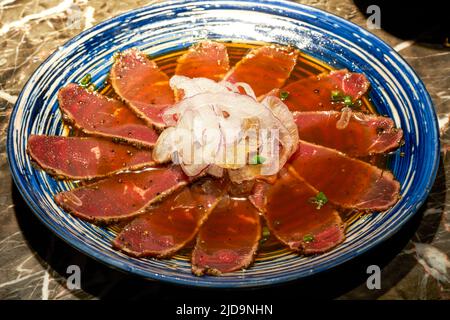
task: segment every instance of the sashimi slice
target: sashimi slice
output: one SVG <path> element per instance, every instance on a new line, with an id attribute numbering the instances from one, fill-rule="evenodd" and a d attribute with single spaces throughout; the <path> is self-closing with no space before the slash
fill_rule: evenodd
<path id="1" fill-rule="evenodd" d="M 178 167 L 155 169 L 137 173 L 124 173 L 87 185 L 68 191 L 57 194 L 55 197 L 57 204 L 73 215 L 88 221 L 99 223 L 108 223 L 130 218 L 143 213 L 149 206 L 178 189 L 186 185 L 188 182 L 186 177 Z"/>
<path id="2" fill-rule="evenodd" d="M 111 70 L 110 77 L 111 84 L 117 94 L 127 103 L 129 107 L 150 124 L 158 128 L 163 128 L 162 112 L 166 108 L 174 103 L 174 95 L 172 90 L 169 85 L 169 79 L 167 75 L 161 71 L 155 62 L 151 60 L 143 53 L 136 49 L 129 49 L 122 52 L 116 56 L 114 64 Z"/>
<path id="3" fill-rule="evenodd" d="M 100 138 L 90 137 L 83 138 L 77 137 L 51 136 L 39 135 L 31 135 L 28 141 L 27 152 L 38 165 L 48 173 L 58 177 L 79 180 L 87 180 L 106 176 L 123 171 L 140 169 L 151 166 L 155 164 L 152 158 L 152 153 L 150 150 L 140 149 L 128 145 L 118 144 Z"/>
<path id="4" fill-rule="evenodd" d="M 364 74 L 352 73 L 345 69 L 334 71 L 301 79 L 290 84 L 277 91 L 270 92 L 273 94 L 278 94 L 282 95 L 285 103 L 291 111 L 325 111 L 334 110 L 339 111 L 347 105 L 340 99 L 347 95 L 351 97 L 351 101 L 354 102 L 367 92 L 370 84 Z M 333 99 L 333 92 L 338 92 L 341 98 L 337 99 Z"/>
<path id="5" fill-rule="evenodd" d="M 220 200 L 223 192 L 218 181 L 208 180 L 207 181 L 193 185 L 169 196 L 160 204 L 148 210 L 148 212 L 136 218 L 121 231 L 114 241 L 114 246 L 130 255 L 137 257 L 152 256 L 160 258 L 170 257 L 192 240 L 193 240 L 199 229 Z M 205 192 L 205 184 L 211 184 L 206 188 L 213 191 Z"/>
<path id="6" fill-rule="evenodd" d="M 319 207 L 313 202 L 319 192 L 303 180 L 293 175 L 288 172 L 284 172 L 274 185 L 267 188 L 264 197 L 265 197 L 263 209 L 264 215 L 269 229 L 279 241 L 286 245 L 291 249 L 306 254 L 324 253 L 344 241 L 345 237 L 344 230 L 345 226 L 340 216 L 330 203 L 325 203 Z"/>
<path id="7" fill-rule="evenodd" d="M 380 153 L 388 152 L 397 148 L 400 144 L 402 140 L 403 134 L 402 130 L 395 128 L 392 119 L 385 117 L 353 112 L 344 127 L 339 127 L 339 123 L 344 115 L 340 112 L 332 111 L 325 111 L 321 112 L 298 112 L 294 116 L 298 129 L 300 139 L 337 150 L 345 153 L 350 156 L 359 157 Z"/>
<path id="8" fill-rule="evenodd" d="M 59 91 L 58 96 L 60 110 L 63 114 L 63 118 L 76 128 L 87 134 L 128 142 L 139 146 L 152 147 L 156 142 L 158 135 L 152 128 L 148 126 L 121 102 L 101 95 L 95 92 L 89 91 L 76 84 L 70 84 Z"/>
<path id="9" fill-rule="evenodd" d="M 197 78 L 199 77 L 208 78 L 215 81 L 220 81 L 229 70 L 229 61 L 226 47 L 224 44 L 210 41 L 203 41 L 194 45 L 182 56 L 178 59 L 175 74 L 185 76 L 191 78 Z"/>
<path id="10" fill-rule="evenodd" d="M 399 200 L 400 184 L 395 179 L 391 172 L 379 168 L 362 161 L 351 158 L 338 151 L 303 141 L 300 141 L 298 150 L 291 159 L 291 165 L 297 174 L 316 189 L 324 193 L 330 201 L 344 208 L 352 208 L 366 210 L 384 210 L 393 206 Z"/>
<path id="11" fill-rule="evenodd" d="M 249 84 L 257 97 L 267 93 L 273 89 L 282 87 L 290 75 L 297 61 L 298 54 L 298 50 L 291 47 L 283 47 L 275 45 L 270 45 L 251 50 L 243 59 L 236 64 L 225 77 L 224 80 L 234 83 L 241 82 Z"/>
<path id="12" fill-rule="evenodd" d="M 194 250 L 192 254 L 192 269 L 193 273 L 200 276 L 204 274 L 219 275 L 223 273 L 235 271 L 249 266 L 252 262 L 257 249 L 261 235 L 261 227 L 259 215 L 257 211 L 248 200 L 236 200 L 224 198 L 213 211 L 208 219 L 199 232 Z"/>

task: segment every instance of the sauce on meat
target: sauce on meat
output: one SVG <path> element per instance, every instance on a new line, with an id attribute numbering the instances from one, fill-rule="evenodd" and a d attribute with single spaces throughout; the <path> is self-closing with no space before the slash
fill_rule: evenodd
<path id="1" fill-rule="evenodd" d="M 288 85 L 300 79 L 316 75 L 334 70 L 323 62 L 312 57 L 303 52 L 299 52 L 297 63 L 285 85 Z M 151 56 L 151 59 L 156 62 L 160 70 L 170 77 L 174 76 L 178 58 L 189 50 L 188 46 L 186 49 L 159 56 Z M 266 44 L 254 42 L 256 43 L 225 43 L 228 53 L 230 66 L 233 66 L 242 59 L 250 50 Z M 268 252 L 285 248 L 272 234 L 263 234 L 258 251 L 260 253 Z M 386 167 L 389 161 L 389 155 L 380 154 L 361 158 L 361 160 L 377 166 L 382 169 Z M 347 225 L 357 220 L 364 212 L 356 210 L 350 210 L 342 214 L 343 220 Z M 360 109 L 365 112 L 370 113 L 375 113 L 368 96 L 364 95 L 361 99 L 362 103 Z M 100 93 L 111 97 L 116 97 L 108 80 L 99 91 Z M 180 255 L 189 255 L 194 245 L 190 244 L 177 254 Z M 278 201 L 279 211 L 287 210 L 288 205 Z M 114 225 L 109 228 L 118 233 L 124 226 Z M 238 195 L 231 195 L 234 200 L 239 200 L 246 201 L 244 196 Z M 261 216 L 261 221 L 264 231 L 264 220 Z M 312 91 L 316 90 L 320 90 L 320 88 L 311 88 Z M 253 208 L 248 210 L 254 210 Z M 240 207 L 245 208 L 245 206 Z"/>

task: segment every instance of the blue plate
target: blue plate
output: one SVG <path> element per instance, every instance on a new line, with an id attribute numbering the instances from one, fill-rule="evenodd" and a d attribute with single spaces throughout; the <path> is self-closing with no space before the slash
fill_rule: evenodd
<path id="1" fill-rule="evenodd" d="M 246 287 L 270 285 L 304 277 L 329 269 L 357 256 L 390 237 L 415 213 L 427 197 L 434 180 L 438 166 L 439 154 L 438 126 L 432 102 L 422 82 L 404 60 L 390 47 L 374 35 L 343 19 L 311 7 L 283 1 L 217 1 L 173 1 L 149 6 L 126 13 L 104 22 L 80 34 L 54 52 L 34 73 L 21 92 L 11 116 L 7 145 L 9 160 L 14 179 L 22 195 L 39 219 L 56 234 L 71 245 L 88 255 L 113 267 L 148 278 L 188 285 L 216 287 Z M 180 254 L 169 260 L 143 259 L 132 258 L 112 249 L 111 242 L 115 234 L 114 230 L 98 227 L 68 215 L 55 204 L 53 197 L 55 193 L 71 188 L 71 183 L 57 182 L 44 173 L 33 168 L 26 153 L 27 138 L 31 134 L 59 135 L 64 133 L 57 104 L 57 90 L 69 83 L 79 81 L 86 72 L 91 73 L 96 84 L 103 82 L 111 66 L 113 52 L 135 46 L 154 56 L 182 49 L 201 39 L 205 38 L 227 41 L 259 41 L 293 45 L 334 68 L 345 68 L 366 74 L 372 85 L 370 96 L 379 113 L 389 115 L 405 133 L 405 145 L 392 156 L 389 166 L 401 184 L 402 199 L 390 210 L 380 214 L 367 215 L 351 224 L 344 243 L 328 253 L 310 257 L 302 257 L 284 249 L 260 254 L 252 268 L 218 277 L 196 277 L 191 274 L 189 256 Z"/>

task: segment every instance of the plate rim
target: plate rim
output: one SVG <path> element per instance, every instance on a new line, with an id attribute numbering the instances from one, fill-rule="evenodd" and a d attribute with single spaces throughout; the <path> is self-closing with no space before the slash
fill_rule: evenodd
<path id="1" fill-rule="evenodd" d="M 12 123 L 19 109 L 19 104 L 24 94 L 25 90 L 30 84 L 34 77 L 61 48 L 65 48 L 90 33 L 115 21 L 119 21 L 157 7 L 161 8 L 169 5 L 191 3 L 203 4 L 209 2 L 200 0 L 175 0 L 151 4 L 122 13 L 105 20 L 94 26 L 79 33 L 54 50 L 35 70 L 24 85 L 11 111 L 7 130 L 6 149 L 7 159 L 13 180 L 22 197 L 35 216 L 56 236 L 80 252 L 101 263 L 121 272 L 134 274 L 149 280 L 157 280 L 174 284 L 195 287 L 236 288 L 266 287 L 271 285 L 285 283 L 308 277 L 341 265 L 365 253 L 389 239 L 401 229 L 405 223 L 415 215 L 426 200 L 437 176 L 440 160 L 440 144 L 438 120 L 434 104 L 425 85 L 414 69 L 386 42 L 371 32 L 354 23 L 327 11 L 307 5 L 283 0 L 267 0 L 263 2 L 252 0 L 244 0 L 220 1 L 214 2 L 219 6 L 232 2 L 234 4 L 247 3 L 257 3 L 263 5 L 276 5 L 282 8 L 289 8 L 301 13 L 308 11 L 321 16 L 328 15 L 342 24 L 351 26 L 358 31 L 362 31 L 392 51 L 393 55 L 402 63 L 407 74 L 415 76 L 418 80 L 414 85 L 421 88 L 423 92 L 425 109 L 431 110 L 433 123 L 434 141 L 434 151 L 430 173 L 430 179 L 415 203 L 415 207 L 395 225 L 374 241 L 368 243 L 358 251 L 342 257 L 331 266 L 326 263 L 313 269 L 307 274 L 296 273 L 289 275 L 281 275 L 277 277 L 255 281 L 248 281 L 244 280 L 236 283 L 209 281 L 205 278 L 198 277 L 198 281 L 167 276 L 163 274 L 151 273 L 126 265 L 112 257 L 106 255 L 97 249 L 93 249 L 83 243 L 72 238 L 65 238 L 54 225 L 44 219 L 45 212 L 32 200 L 20 178 L 21 174 L 16 163 L 11 160 L 13 151 L 12 134 L 14 129 Z"/>

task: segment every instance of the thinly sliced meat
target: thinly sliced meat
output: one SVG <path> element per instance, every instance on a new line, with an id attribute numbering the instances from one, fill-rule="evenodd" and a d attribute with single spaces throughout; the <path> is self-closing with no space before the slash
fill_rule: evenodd
<path id="1" fill-rule="evenodd" d="M 178 59 L 178 63 L 176 69 L 175 74 L 185 76 L 191 78 L 203 77 L 218 81 L 222 79 L 229 69 L 229 61 L 226 47 L 224 44 L 210 41 L 203 41 L 194 45 L 182 56 Z"/>
<path id="2" fill-rule="evenodd" d="M 279 90 L 280 93 L 285 93 L 284 101 L 291 111 L 324 111 L 335 110 L 339 111 L 346 105 L 341 101 L 336 101 L 332 100 L 332 92 L 337 91 L 341 94 L 350 96 L 353 102 L 360 98 L 366 93 L 370 85 L 366 77 L 362 74 L 352 73 L 344 69 L 301 79 L 286 86 Z M 271 93 L 276 95 L 276 90 Z"/>
<path id="3" fill-rule="evenodd" d="M 390 208 L 398 201 L 399 197 L 400 184 L 395 179 L 391 172 L 380 169 L 365 162 L 351 158 L 335 150 L 309 143 L 304 141 L 300 141 L 299 148 L 291 160 L 291 165 L 299 175 L 316 189 L 324 193 L 329 200 L 338 205 L 345 208 L 353 208 L 365 210 L 384 210 Z"/>
<path id="4" fill-rule="evenodd" d="M 261 227 L 259 215 L 257 211 L 248 200 L 233 200 L 228 198 L 224 198 L 212 213 L 201 229 L 198 235 L 196 245 L 192 254 L 192 269 L 194 274 L 199 275 L 205 274 L 218 275 L 248 267 L 252 262 L 257 249 L 261 235 Z"/>
<path id="5" fill-rule="evenodd" d="M 339 70 L 330 72 L 328 76 L 329 80 L 333 82 L 337 87 L 340 90 L 345 94 L 351 96 L 354 100 L 359 98 L 366 93 L 370 86 L 370 84 L 364 74 L 350 72 L 346 69 Z"/>
<path id="6" fill-rule="evenodd" d="M 187 178 L 178 167 L 172 167 L 168 168 L 157 169 L 136 173 L 128 173 L 120 174 L 92 184 L 87 185 L 65 192 L 60 193 L 56 195 L 55 199 L 58 205 L 74 215 L 88 221 L 100 223 L 105 223 L 114 222 L 132 217 L 142 213 L 151 205 L 174 191 L 187 184 Z"/>
<path id="7" fill-rule="evenodd" d="M 394 123 L 391 118 L 360 113 L 352 113 L 348 122 L 344 128 L 339 128 L 338 124 L 343 114 L 335 111 L 325 111 L 323 112 L 304 112 L 296 113 L 294 118 L 297 124 L 300 139 L 320 145 L 341 151 L 351 156 L 358 157 L 387 152 L 399 147 L 403 134 L 402 130 L 394 127 Z"/>
<path id="8" fill-rule="evenodd" d="M 257 97 L 267 93 L 273 89 L 282 87 L 292 71 L 297 61 L 298 54 L 298 50 L 291 47 L 282 47 L 274 45 L 265 46 L 251 50 L 241 61 L 236 64 L 225 77 L 225 80 L 233 83 L 242 82 L 249 84 L 254 91 Z"/>
<path id="9" fill-rule="evenodd" d="M 159 205 L 151 209 L 146 213 L 136 218 L 128 225 L 123 230 L 116 238 L 113 245 L 128 254 L 137 257 L 152 256 L 160 258 L 168 257 L 174 254 L 192 240 L 193 240 L 199 229 L 220 200 L 223 192 L 219 182 L 211 180 L 195 184 L 190 187 L 171 195 L 167 198 Z M 212 184 L 206 189 L 205 191 L 204 184 Z M 208 190 L 215 190 L 212 192 Z"/>
<path id="10" fill-rule="evenodd" d="M 76 128 L 87 134 L 98 136 L 111 138 L 141 146 L 152 147 L 158 138 L 158 134 L 141 120 L 122 103 L 116 100 L 105 97 L 95 92 L 89 91 L 76 84 L 70 84 L 58 92 L 59 106 L 65 120 L 72 124 Z"/>
<path id="11" fill-rule="evenodd" d="M 259 180 L 256 180 L 254 184 L 251 194 L 248 197 L 249 201 L 253 204 L 256 209 L 261 212 L 264 212 L 266 207 L 267 201 L 266 195 L 268 190 L 271 186 L 268 182 Z"/>
<path id="12" fill-rule="evenodd" d="M 86 138 L 58 136 L 30 135 L 28 142 L 27 151 L 34 161 L 49 174 L 64 178 L 80 180 L 97 178 L 128 170 L 135 170 L 154 165 L 151 151 L 121 144 L 117 144 L 103 139 L 91 137 Z"/>
<path id="13" fill-rule="evenodd" d="M 329 250 L 341 243 L 345 239 L 344 224 L 337 211 L 328 202 L 319 207 L 312 201 L 319 192 L 303 180 L 286 171 L 280 173 L 280 177 L 274 185 L 266 187 L 264 194 L 258 194 L 259 202 L 268 227 L 275 236 L 279 240 L 291 249 L 307 254 L 321 253 Z"/>
<path id="14" fill-rule="evenodd" d="M 159 128 L 165 127 L 161 116 L 163 110 L 174 103 L 174 95 L 172 90 L 169 85 L 169 79 L 167 75 L 161 71 L 155 62 L 151 60 L 143 53 L 136 49 L 129 49 L 117 55 L 115 62 L 111 70 L 110 77 L 111 84 L 117 94 L 141 117 L 149 123 Z"/>

